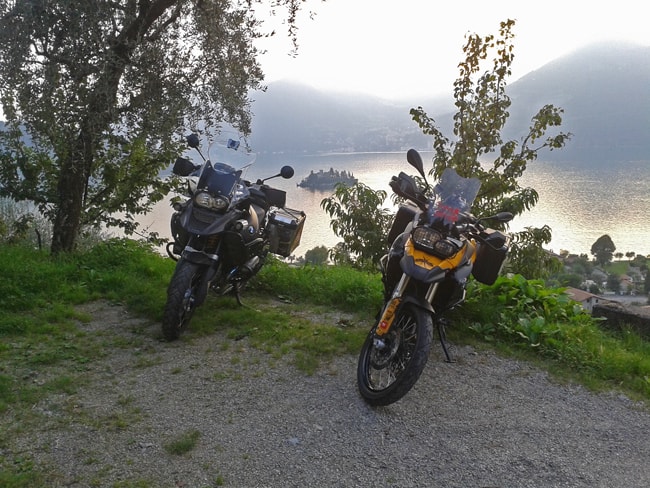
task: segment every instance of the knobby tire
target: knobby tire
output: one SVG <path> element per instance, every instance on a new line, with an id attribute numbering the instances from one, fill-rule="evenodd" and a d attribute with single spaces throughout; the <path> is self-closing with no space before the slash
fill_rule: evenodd
<path id="1" fill-rule="evenodd" d="M 383 406 L 391 404 L 399 400 L 407 394 L 415 384 L 426 366 L 433 337 L 433 326 L 431 316 L 428 312 L 412 304 L 406 304 L 397 311 L 394 321 L 389 332 L 386 336 L 386 340 L 391 342 L 393 348 L 391 353 L 382 355 L 380 351 L 376 349 L 373 341 L 375 329 L 371 330 L 365 341 L 360 354 L 357 371 L 358 388 L 361 395 L 367 403 L 373 406 Z"/>
<path id="2" fill-rule="evenodd" d="M 184 329 L 186 329 L 196 307 L 192 306 L 188 311 L 186 308 L 186 294 L 189 289 L 192 295 L 196 297 L 197 289 L 200 279 L 199 266 L 181 259 L 177 264 L 173 275 L 167 290 L 167 301 L 164 310 L 162 325 L 162 331 L 164 338 L 168 341 L 172 341 L 179 338 Z"/>

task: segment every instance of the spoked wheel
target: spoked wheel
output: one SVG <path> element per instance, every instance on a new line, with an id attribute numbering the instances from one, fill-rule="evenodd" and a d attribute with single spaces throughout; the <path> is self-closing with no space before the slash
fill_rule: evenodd
<path id="1" fill-rule="evenodd" d="M 168 287 L 167 300 L 164 311 L 162 325 L 162 330 L 164 338 L 169 341 L 178 339 L 181 333 L 187 326 L 192 316 L 197 305 L 197 296 L 199 292 L 198 288 L 201 281 L 201 273 L 198 265 L 188 262 L 184 260 L 180 260 L 177 265 L 173 276 Z"/>
<path id="2" fill-rule="evenodd" d="M 358 364 L 357 375 L 358 386 L 360 393 L 367 403 L 374 406 L 388 405 L 401 399 L 415 385 L 427 362 L 433 335 L 433 326 L 430 314 L 412 304 L 406 304 L 398 310 L 388 333 L 380 337 L 376 336 L 373 328 L 366 339 L 361 351 Z"/>

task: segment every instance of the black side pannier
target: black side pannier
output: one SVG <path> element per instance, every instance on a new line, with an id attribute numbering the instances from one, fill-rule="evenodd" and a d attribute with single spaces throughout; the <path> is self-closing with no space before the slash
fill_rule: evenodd
<path id="1" fill-rule="evenodd" d="M 486 232 L 485 242 L 479 242 L 475 262 L 472 271 L 474 278 L 478 281 L 487 285 L 493 284 L 496 280 L 500 272 L 506 257 L 508 249 L 506 236 L 500 232 L 492 229 L 487 229 Z"/>
<path id="2" fill-rule="evenodd" d="M 280 208 L 270 211 L 267 227 L 267 231 L 269 236 L 270 248 L 269 252 L 286 257 L 290 256 L 291 254 L 299 244 L 306 216 L 304 212 L 285 208 Z"/>
<path id="3" fill-rule="evenodd" d="M 285 191 L 265 186 L 263 190 L 270 205 L 281 208 L 285 206 L 286 202 L 286 193 Z"/>

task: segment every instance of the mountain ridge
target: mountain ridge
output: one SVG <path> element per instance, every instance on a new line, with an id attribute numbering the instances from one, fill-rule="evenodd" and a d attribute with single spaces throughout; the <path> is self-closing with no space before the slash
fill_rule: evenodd
<path id="1" fill-rule="evenodd" d="M 510 116 L 503 133 L 505 139 L 519 139 L 525 135 L 533 115 L 547 103 L 564 109 L 561 131 L 571 133 L 572 137 L 565 148 L 540 154 L 544 160 L 596 163 L 650 159 L 650 47 L 627 44 L 594 44 L 552 61 L 507 86 L 506 92 L 511 98 Z M 321 91 L 304 85 L 283 81 L 271 83 L 266 91 L 252 93 L 253 130 L 250 140 L 254 149 L 261 153 L 315 153 L 332 152 L 401 151 L 410 147 L 431 150 L 431 137 L 423 135 L 408 113 L 412 106 L 404 102 L 392 102 L 372 96 Z M 448 137 L 452 136 L 453 98 L 440 97 L 425 99 L 420 103 Z"/>

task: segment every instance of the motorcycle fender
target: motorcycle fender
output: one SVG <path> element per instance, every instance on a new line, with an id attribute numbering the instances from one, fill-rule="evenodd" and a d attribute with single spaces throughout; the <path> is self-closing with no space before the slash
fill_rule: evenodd
<path id="1" fill-rule="evenodd" d="M 203 303 L 206 298 L 210 282 L 212 281 L 216 273 L 217 267 L 216 263 L 214 261 L 209 268 L 205 269 L 201 277 L 201 283 L 198 288 L 199 292 L 195 298 L 195 303 L 197 307 Z"/>
<path id="2" fill-rule="evenodd" d="M 466 271 L 462 265 L 463 262 L 470 264 L 467 276 L 471 271 L 471 264 L 473 260 L 475 252 L 475 246 L 472 244 L 466 244 L 454 255 L 446 259 L 440 259 L 426 252 L 418 250 L 414 246 L 411 238 L 406 242 L 404 255 L 401 259 L 400 264 L 403 272 L 414 279 L 424 283 L 433 283 L 444 279 L 447 273 L 457 268 L 462 269 L 461 274 Z"/>
<path id="3" fill-rule="evenodd" d="M 448 270 L 439 266 L 440 262 L 436 263 L 437 259 L 424 253 L 420 256 L 415 256 L 407 253 L 400 259 L 400 265 L 403 272 L 415 280 L 425 283 L 430 283 L 442 280 L 445 276 Z"/>
<path id="4" fill-rule="evenodd" d="M 404 304 L 411 303 L 415 305 L 434 315 L 435 311 L 430 303 L 424 299 L 419 298 L 411 295 L 407 295 L 402 297 L 401 305 L 403 306 Z"/>
<path id="5" fill-rule="evenodd" d="M 200 280 L 200 284 L 195 288 L 195 292 L 193 296 L 194 306 L 197 307 L 201 305 L 206 299 L 210 279 L 214 276 L 214 270 L 216 270 L 216 263 L 212 262 L 207 266 L 201 266 L 201 263 L 197 263 L 189 260 L 184 257 L 180 258 L 177 264 L 178 267 L 182 261 L 191 262 L 200 266 L 197 270 L 197 274 Z"/>
<path id="6" fill-rule="evenodd" d="M 201 251 L 198 251 L 190 247 L 186 247 L 182 253 L 182 259 L 197 265 L 206 266 L 216 266 L 217 256 L 212 256 L 205 253 Z"/>

